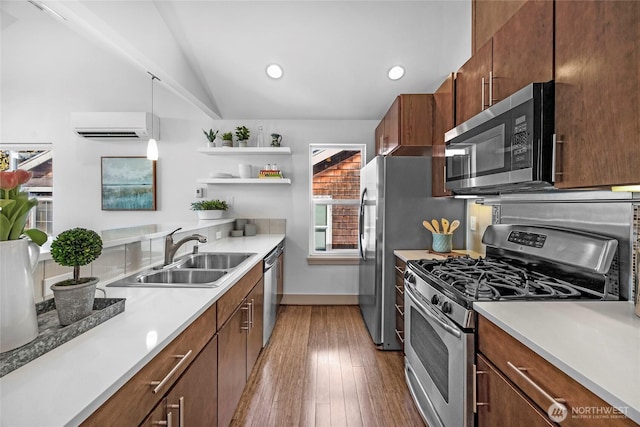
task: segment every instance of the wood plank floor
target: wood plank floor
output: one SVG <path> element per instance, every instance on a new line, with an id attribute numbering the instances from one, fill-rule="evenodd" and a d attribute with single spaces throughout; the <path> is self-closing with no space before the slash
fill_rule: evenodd
<path id="1" fill-rule="evenodd" d="M 424 424 L 415 407 L 404 380 L 402 352 L 377 350 L 370 339 L 357 306 L 283 306 L 269 343 L 262 352 L 253 371 L 232 421 L 232 426 L 309 426 L 360 426 L 365 427 L 410 426 L 423 427 Z"/>

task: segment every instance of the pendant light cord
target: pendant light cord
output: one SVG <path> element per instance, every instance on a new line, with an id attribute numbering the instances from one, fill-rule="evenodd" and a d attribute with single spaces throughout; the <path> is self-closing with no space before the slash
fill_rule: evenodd
<path id="1" fill-rule="evenodd" d="M 146 72 L 151 76 L 151 103 L 152 123 L 152 131 L 151 138 L 155 137 L 154 136 L 154 115 L 153 117 L 154 111 L 154 80 L 156 80 L 160 81 L 160 79 L 149 71 Z"/>

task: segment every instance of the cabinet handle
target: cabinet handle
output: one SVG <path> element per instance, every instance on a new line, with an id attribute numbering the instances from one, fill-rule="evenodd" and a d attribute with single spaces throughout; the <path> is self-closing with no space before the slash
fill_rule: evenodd
<path id="1" fill-rule="evenodd" d="M 395 329 L 395 333 L 397 337 L 402 344 L 404 344 L 404 340 L 405 342 L 403 335 L 404 335 L 404 331 L 401 331 L 397 329 Z"/>
<path id="2" fill-rule="evenodd" d="M 446 157 L 445 159 L 445 166 L 443 166 L 443 192 L 445 193 L 448 191 L 446 187 Z"/>
<path id="3" fill-rule="evenodd" d="M 184 355 L 176 355 L 173 357 L 180 359 L 178 363 L 171 370 L 161 381 L 151 381 L 150 385 L 157 386 L 153 390 L 154 395 L 158 393 L 158 392 L 179 369 L 187 360 L 192 353 L 192 350 L 190 350 Z"/>
<path id="4" fill-rule="evenodd" d="M 178 426 L 180 427 L 184 427 L 184 398 L 182 395 L 179 399 L 179 403 L 177 404 L 167 404 L 167 408 L 174 409 L 178 409 L 179 418 L 179 422 Z"/>
<path id="5" fill-rule="evenodd" d="M 404 274 L 404 273 L 403 269 L 402 269 L 396 265 L 395 268 L 396 271 L 402 275 Z"/>
<path id="6" fill-rule="evenodd" d="M 395 304 L 395 307 L 396 309 L 403 318 L 404 316 L 404 306 L 400 306 L 397 304 Z"/>
<path id="7" fill-rule="evenodd" d="M 509 361 L 507 361 L 507 365 L 511 368 L 523 379 L 533 387 L 549 401 L 553 405 L 565 413 L 567 412 L 567 407 L 561 403 L 566 403 L 566 400 L 561 398 L 554 398 L 535 382 L 526 374 L 527 368 L 517 367 Z"/>
<path id="8" fill-rule="evenodd" d="M 489 88 L 489 106 L 492 106 L 494 101 L 498 100 L 493 97 L 493 82 L 494 78 L 493 73 L 491 70 L 489 73 L 489 80 L 488 84 Z"/>
<path id="9" fill-rule="evenodd" d="M 489 406 L 489 402 L 478 402 L 477 399 L 477 376 L 480 375 L 488 373 L 486 372 L 488 371 L 478 370 L 477 371 L 477 367 L 474 363 L 473 368 L 474 373 L 473 376 L 473 386 L 472 384 L 473 392 L 473 413 L 477 413 L 478 406 Z"/>
<path id="10" fill-rule="evenodd" d="M 250 327 L 253 328 L 254 326 L 254 319 L 255 311 L 254 313 L 255 307 L 254 300 L 252 297 L 250 305 Z"/>
<path id="11" fill-rule="evenodd" d="M 397 291 L 398 292 L 402 295 L 404 295 L 404 288 L 397 285 L 395 285 L 395 287 Z"/>
<path id="12" fill-rule="evenodd" d="M 172 427 L 172 413 L 168 411 L 167 416 L 165 421 L 155 421 L 151 423 L 154 425 L 159 425 L 163 426 Z"/>
<path id="13" fill-rule="evenodd" d="M 250 314 L 249 307 L 249 303 L 245 303 L 240 309 L 241 310 L 247 311 L 247 318 L 246 322 L 243 322 L 247 325 L 245 326 L 241 326 L 240 330 L 247 330 L 247 332 L 250 328 L 250 318 L 249 320 Z"/>
<path id="14" fill-rule="evenodd" d="M 484 76 L 483 78 L 482 76 L 481 83 L 481 111 L 485 109 L 486 105 L 485 104 L 485 85 L 486 85 Z"/>
<path id="15" fill-rule="evenodd" d="M 556 134 L 554 132 L 553 137 L 553 143 L 552 174 L 556 182 L 561 182 L 564 174 L 561 170 L 558 170 L 563 161 L 564 149 L 564 142 L 562 139 L 558 139 Z M 559 157 L 558 154 L 562 154 Z"/>

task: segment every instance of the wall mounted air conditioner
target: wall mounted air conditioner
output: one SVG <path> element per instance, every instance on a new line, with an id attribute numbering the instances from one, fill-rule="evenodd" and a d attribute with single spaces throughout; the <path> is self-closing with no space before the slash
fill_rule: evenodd
<path id="1" fill-rule="evenodd" d="M 147 140 L 151 137 L 152 121 L 153 119 L 153 131 L 155 139 L 159 139 L 160 129 L 159 121 L 158 117 L 146 112 L 79 112 L 75 113 L 71 113 L 71 123 L 73 131 L 78 135 L 85 138 L 104 140 Z"/>

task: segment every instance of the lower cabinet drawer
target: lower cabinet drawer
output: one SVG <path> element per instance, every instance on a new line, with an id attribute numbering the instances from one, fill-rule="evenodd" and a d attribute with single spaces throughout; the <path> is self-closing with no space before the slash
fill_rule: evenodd
<path id="1" fill-rule="evenodd" d="M 586 422 L 589 427 L 638 426 L 631 420 L 621 416 L 619 412 L 610 405 L 503 330 L 484 317 L 478 316 L 478 351 L 484 355 L 513 383 L 529 398 L 545 412 L 554 404 L 554 400 L 565 406 L 568 412 L 561 426 L 583 426 Z M 593 417 L 586 419 L 582 417 L 581 412 L 586 408 L 595 408 L 613 415 L 606 417 Z M 572 410 L 576 410 L 576 416 L 572 416 Z"/>
<path id="2" fill-rule="evenodd" d="M 216 333 L 216 305 L 214 304 L 197 319 L 184 331 L 170 343 L 112 396 L 86 420 L 82 424 L 82 426 L 138 426 L 158 403 Z"/>

